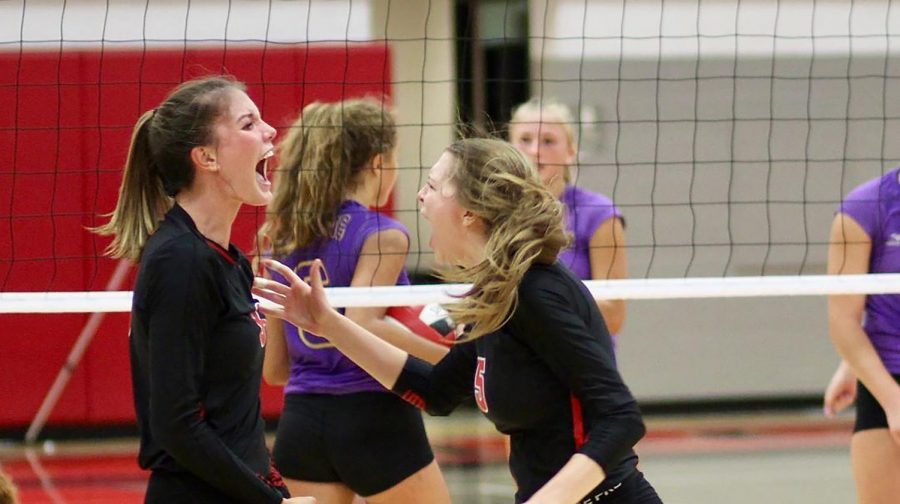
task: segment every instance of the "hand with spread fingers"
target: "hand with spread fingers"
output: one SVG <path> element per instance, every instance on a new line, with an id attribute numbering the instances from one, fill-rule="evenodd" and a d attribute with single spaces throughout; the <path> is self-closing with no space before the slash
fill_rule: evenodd
<path id="1" fill-rule="evenodd" d="M 328 337 L 327 326 L 339 317 L 338 312 L 329 304 L 324 289 L 322 278 L 322 261 L 316 260 L 310 270 L 310 280 L 308 284 L 292 270 L 276 260 L 264 259 L 261 265 L 289 280 L 290 285 L 285 285 L 273 280 L 256 277 L 254 281 L 253 293 L 275 304 L 274 307 L 259 306 L 261 310 L 267 315 L 282 319 L 324 338 Z"/>

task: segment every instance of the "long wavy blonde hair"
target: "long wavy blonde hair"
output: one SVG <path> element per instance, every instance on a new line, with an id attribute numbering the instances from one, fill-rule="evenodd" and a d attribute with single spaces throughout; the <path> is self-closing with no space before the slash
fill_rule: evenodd
<path id="1" fill-rule="evenodd" d="M 441 276 L 448 281 L 472 283 L 473 287 L 458 304 L 447 307 L 455 322 L 472 326 L 465 339 L 471 340 L 498 329 L 510 319 L 518 303 L 518 287 L 525 274 L 534 263 L 549 264 L 555 261 L 559 253 L 570 241 L 563 223 L 563 206 L 543 185 L 532 163 L 509 143 L 492 139 L 464 139 L 456 142 L 446 149 L 456 159 L 447 181 L 456 189 L 455 196 L 459 204 L 482 219 L 488 234 L 484 260 L 476 266 L 442 271 Z"/>
<path id="2" fill-rule="evenodd" d="M 358 176 L 369 164 L 376 155 L 386 155 L 392 151 L 397 141 L 396 122 L 389 106 L 375 99 L 355 99 L 332 103 L 315 102 L 305 107 L 280 144 L 280 160 L 274 196 L 267 213 L 268 217 L 260 232 L 261 247 L 270 250 L 276 256 L 281 256 L 331 235 L 342 202 L 347 192 L 355 188 L 360 181 Z"/>

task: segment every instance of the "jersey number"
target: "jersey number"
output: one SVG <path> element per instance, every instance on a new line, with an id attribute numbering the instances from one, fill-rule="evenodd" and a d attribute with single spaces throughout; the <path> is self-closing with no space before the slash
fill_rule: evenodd
<path id="1" fill-rule="evenodd" d="M 486 364 L 486 359 L 483 357 L 477 357 L 477 366 L 474 379 L 474 396 L 478 406 L 482 412 L 487 413 L 488 411 L 488 405 L 485 393 L 485 380 L 484 375 Z"/>

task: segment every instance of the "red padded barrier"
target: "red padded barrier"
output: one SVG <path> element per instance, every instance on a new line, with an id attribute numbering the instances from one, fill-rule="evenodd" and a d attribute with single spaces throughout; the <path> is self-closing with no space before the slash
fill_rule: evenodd
<path id="1" fill-rule="evenodd" d="M 102 289 L 113 271 L 116 261 L 100 257 L 107 241 L 84 230 L 103 221 L 101 215 L 113 209 L 132 127 L 141 112 L 158 104 L 168 91 L 185 79 L 212 73 L 230 73 L 244 82 L 266 121 L 282 131 L 307 102 L 371 95 L 385 98 L 390 95 L 389 50 L 384 44 L 351 43 L 336 45 L 250 45 L 146 50 L 142 48 L 91 50 L 0 52 L 0 182 L 0 291 L 77 291 Z M 0 316 L 0 428 L 20 428 L 29 424 L 87 318 L 87 314 Z M 134 421 L 127 348 L 128 314 L 108 314 L 49 422 L 53 425 L 97 425 Z M 263 210 L 244 207 L 235 225 L 232 240 L 245 251 L 252 250 L 254 232 L 264 217 Z M 265 415 L 276 416 L 283 404 L 279 389 L 265 387 L 262 392 Z M 124 289 L 131 289 L 133 275 Z"/>

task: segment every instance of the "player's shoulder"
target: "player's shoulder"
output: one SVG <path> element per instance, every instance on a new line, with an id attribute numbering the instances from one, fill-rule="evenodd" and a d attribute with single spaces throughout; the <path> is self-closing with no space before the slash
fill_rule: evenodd
<path id="1" fill-rule="evenodd" d="M 381 232 L 391 230 L 396 230 L 406 235 L 410 234 L 407 228 L 402 222 L 390 216 L 378 211 L 371 211 L 366 215 L 366 220 L 375 231 Z"/>
<path id="2" fill-rule="evenodd" d="M 606 206 L 611 206 L 614 204 L 611 198 L 603 194 L 586 189 L 576 185 L 568 185 L 563 196 L 563 200 L 575 202 L 579 206 L 595 206 L 599 205 Z"/>
<path id="3" fill-rule="evenodd" d="M 621 217 L 621 213 L 610 198 L 602 194 L 593 192 L 576 186 L 567 186 L 566 190 L 561 196 L 561 200 L 567 209 L 575 215 L 582 224 L 575 232 L 592 232 L 604 222 L 613 217 Z"/>
<path id="4" fill-rule="evenodd" d="M 539 300 L 543 294 L 550 292 L 561 293 L 568 291 L 573 280 L 573 275 L 558 260 L 550 264 L 535 263 L 527 270 L 520 283 L 518 290 L 519 297 L 527 300 Z"/>
<path id="5" fill-rule="evenodd" d="M 160 228 L 148 241 L 141 259 L 144 267 L 148 269 L 163 269 L 188 273 L 199 273 L 213 268 L 217 262 L 216 252 L 200 238 L 189 230 L 165 228 Z"/>
<path id="6" fill-rule="evenodd" d="M 356 247 L 366 247 L 373 244 L 382 250 L 389 246 L 392 250 L 398 251 L 408 249 L 409 237 L 409 232 L 405 225 L 389 216 L 373 210 L 355 214 L 353 218 L 356 222 L 350 225 L 354 230 Z"/>
<path id="7" fill-rule="evenodd" d="M 362 246 L 364 251 L 368 250 L 383 253 L 395 253 L 406 252 L 409 247 L 409 238 L 408 234 L 405 230 L 394 227 L 381 228 L 374 232 L 367 235 Z"/>
<path id="8" fill-rule="evenodd" d="M 895 168 L 882 175 L 868 180 L 858 185 L 848 193 L 844 200 L 846 202 L 867 202 L 882 201 L 886 200 L 885 196 L 892 196 L 897 194 L 900 189 L 900 182 L 898 182 L 898 173 L 900 169 Z"/>

